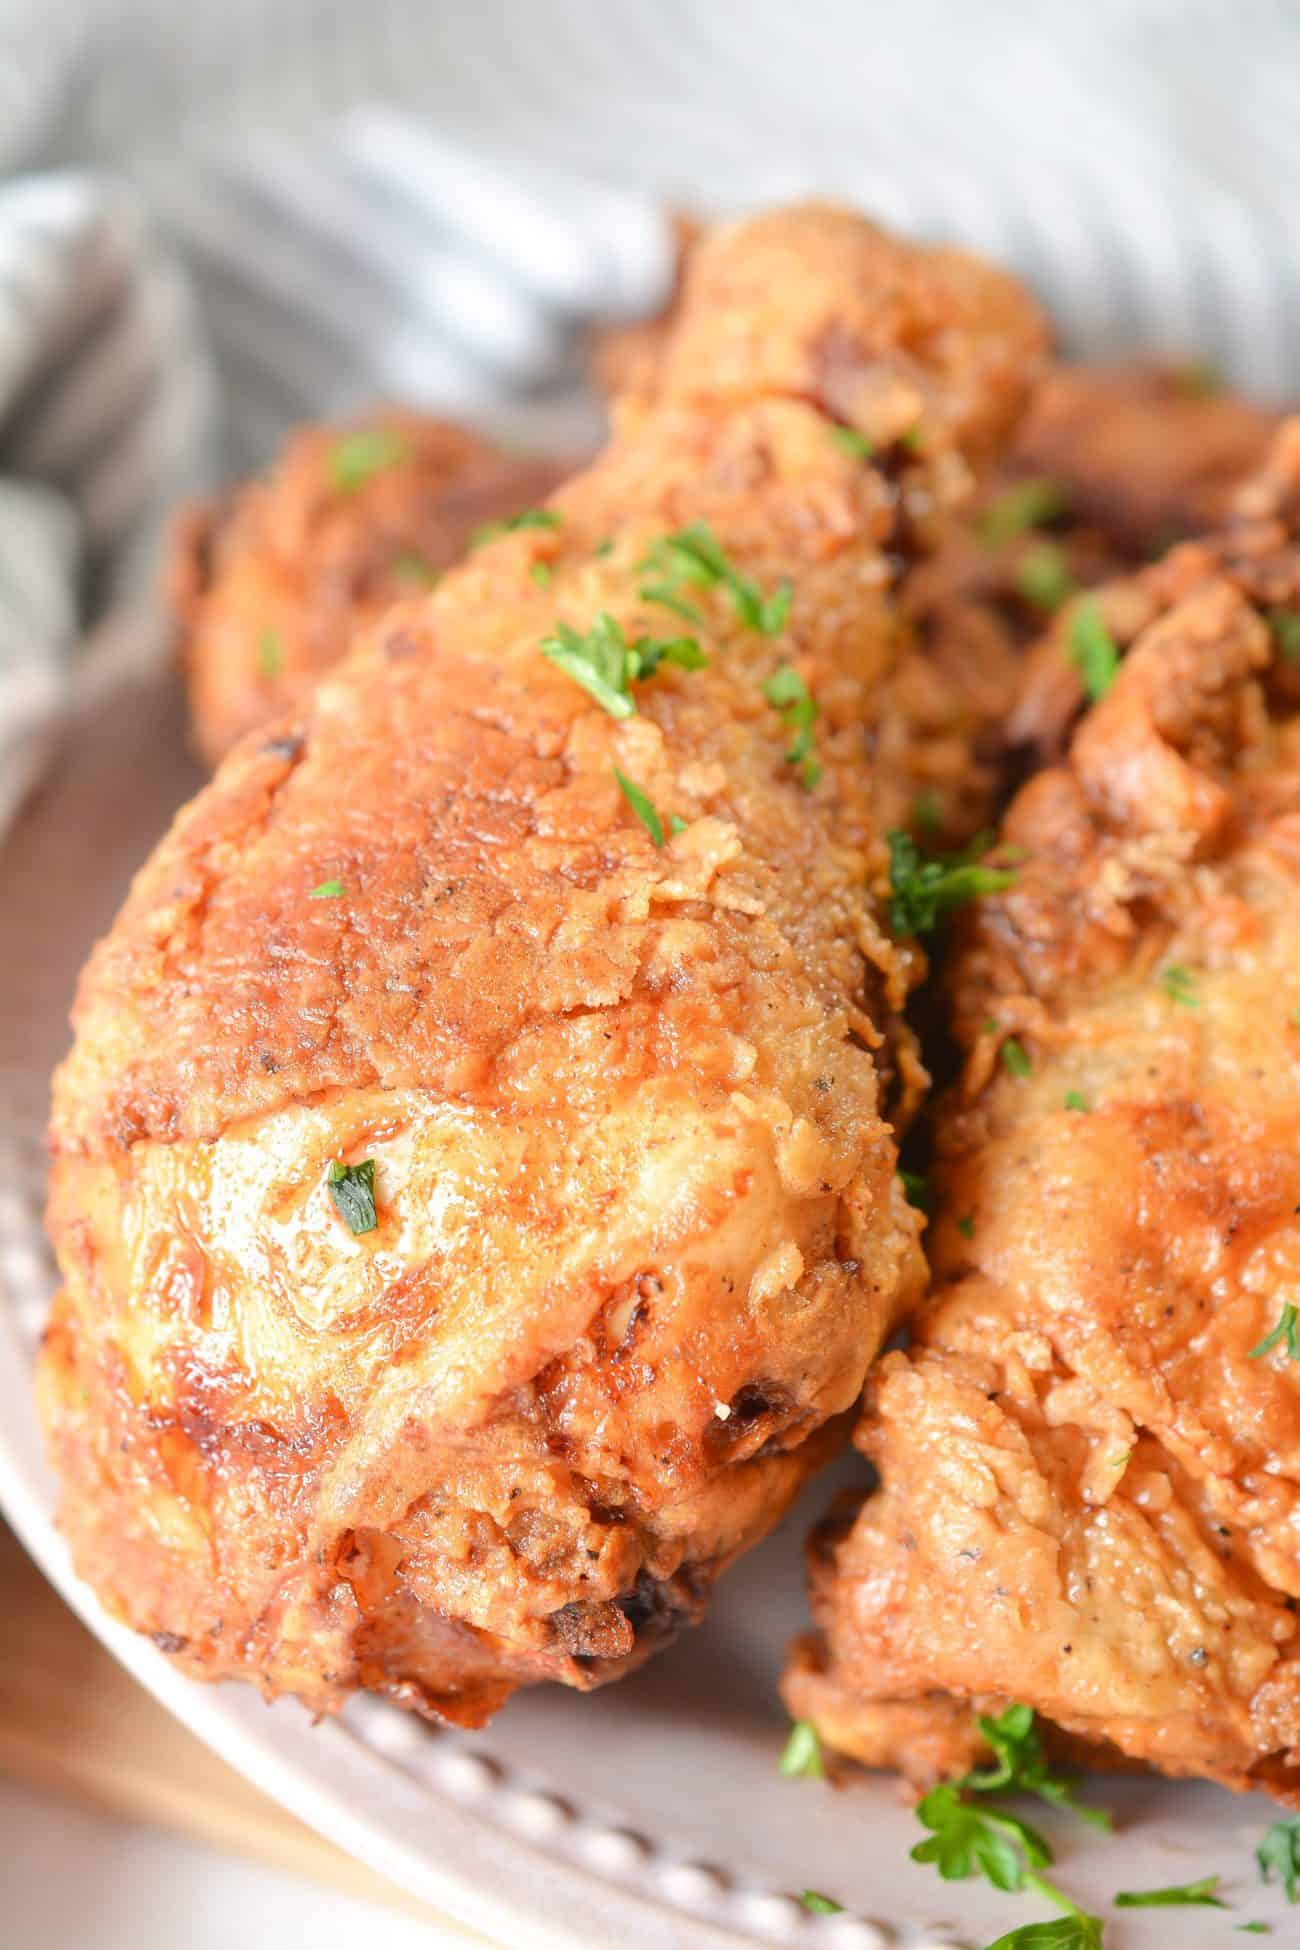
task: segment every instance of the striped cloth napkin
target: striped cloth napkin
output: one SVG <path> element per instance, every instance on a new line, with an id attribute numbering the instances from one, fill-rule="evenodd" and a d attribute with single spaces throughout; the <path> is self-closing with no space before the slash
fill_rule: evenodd
<path id="1" fill-rule="evenodd" d="M 94 681 L 93 664 L 78 654 L 88 623 L 150 587 L 165 517 L 186 491 L 262 464 L 291 424 L 394 399 L 466 419 L 528 448 L 581 451 L 595 441 L 600 413 L 583 386 L 576 345 L 592 322 L 641 316 L 663 302 L 674 272 L 671 229 L 656 199 L 555 170 L 544 172 L 443 139 L 412 115 L 358 109 L 307 150 L 253 139 L 233 153 L 160 173 L 147 196 L 102 172 L 21 173 L 0 177 L 0 827 L 43 767 L 74 680 Z"/>

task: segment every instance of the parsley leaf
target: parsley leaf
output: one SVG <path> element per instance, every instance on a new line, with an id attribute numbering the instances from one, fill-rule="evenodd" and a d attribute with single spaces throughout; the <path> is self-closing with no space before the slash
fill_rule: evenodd
<path id="1" fill-rule="evenodd" d="M 845 425 L 833 425 L 830 430 L 832 440 L 851 458 L 862 460 L 870 459 L 874 453 L 873 443 L 864 435 L 855 428 Z"/>
<path id="2" fill-rule="evenodd" d="M 530 566 L 529 573 L 530 578 L 538 588 L 547 588 L 553 579 L 554 570 L 551 564 L 541 561 L 536 561 Z"/>
<path id="3" fill-rule="evenodd" d="M 621 792 L 638 819 L 648 832 L 656 848 L 662 848 L 664 844 L 664 831 L 660 816 L 646 793 L 617 767 L 613 767 L 614 775 Z"/>
<path id="4" fill-rule="evenodd" d="M 780 1775 L 788 1777 L 824 1778 L 825 1772 L 819 1737 L 813 1724 L 808 1721 L 798 1721 L 793 1724 L 778 1764 Z"/>
<path id="5" fill-rule="evenodd" d="M 375 1160 L 367 1159 L 355 1165 L 346 1166 L 337 1160 L 331 1163 L 328 1178 L 328 1189 L 334 1204 L 354 1235 L 361 1235 L 377 1227 L 377 1211 L 375 1197 Z"/>
<path id="6" fill-rule="evenodd" d="M 992 549 L 1067 513 L 1070 493 L 1064 484 L 1048 478 L 1028 478 L 1011 485 L 988 506 L 979 522 L 979 538 L 984 545 Z"/>
<path id="7" fill-rule="evenodd" d="M 1063 1105 L 1066 1110 L 1088 1114 L 1091 1110 L 1091 1106 L 1085 1095 L 1077 1090 L 1071 1089 L 1064 1094 Z"/>
<path id="8" fill-rule="evenodd" d="M 584 636 L 566 623 L 557 624 L 554 634 L 541 640 L 541 653 L 583 687 L 612 717 L 623 718 L 635 714 L 636 706 L 629 692 L 632 681 L 653 675 L 663 662 L 697 670 L 707 661 L 695 637 L 657 639 L 641 635 L 630 644 L 621 626 L 608 612 L 602 612 Z"/>
<path id="9" fill-rule="evenodd" d="M 1117 1908 L 1128 1908 L 1201 1905 L 1222 1908 L 1229 1908 L 1215 1893 L 1220 1877 L 1216 1874 L 1184 1885 L 1139 1892 L 1126 1891 L 1118 1893 L 1113 1900 Z"/>
<path id="10" fill-rule="evenodd" d="M 559 513 L 547 508 L 527 508 L 512 516 L 483 523 L 473 531 L 470 540 L 470 548 L 476 548 L 500 535 L 532 529 L 554 529 L 560 527 L 562 519 Z"/>
<path id="11" fill-rule="evenodd" d="M 1286 662 L 1295 662 L 1300 659 L 1300 612 L 1275 609 L 1269 613 L 1268 620 L 1271 632 L 1279 652 Z"/>
<path id="12" fill-rule="evenodd" d="M 823 769 L 815 754 L 814 724 L 818 714 L 818 707 L 800 673 L 793 666 L 781 665 L 765 681 L 762 688 L 765 699 L 780 715 L 787 731 L 793 734 L 792 742 L 785 754 L 786 762 L 799 767 L 801 780 L 807 790 L 812 790 L 819 781 Z"/>
<path id="13" fill-rule="evenodd" d="M 320 883 L 309 891 L 308 898 L 313 899 L 330 899 L 342 897 L 345 891 L 341 880 L 337 878 L 331 878 Z"/>
<path id="14" fill-rule="evenodd" d="M 258 672 L 264 679 L 273 680 L 281 674 L 284 664 L 283 642 L 278 631 L 268 625 L 260 631 L 258 638 Z"/>
<path id="15" fill-rule="evenodd" d="M 895 935 L 916 935 L 933 931 L 942 915 L 978 895 L 1001 891 L 1015 884 L 1015 872 L 984 867 L 963 854 L 947 858 L 924 859 L 912 835 L 896 828 L 887 834 L 890 852 L 891 924 Z"/>
<path id="16" fill-rule="evenodd" d="M 1300 1359 L 1300 1317 L 1294 1304 L 1284 1303 L 1279 1319 L 1271 1332 L 1249 1351 L 1248 1358 L 1253 1359 L 1261 1358 L 1279 1344 L 1284 1343 L 1288 1360 Z M 1297 1854 L 1296 1866 L 1300 1871 L 1300 1854 Z"/>
<path id="17" fill-rule="evenodd" d="M 1041 542 L 1026 551 L 1016 569 L 1015 580 L 1017 589 L 1022 598 L 1035 608 L 1048 613 L 1056 611 L 1076 590 L 1077 586 L 1069 570 L 1064 552 L 1055 543 Z"/>
<path id="18" fill-rule="evenodd" d="M 932 788 L 924 788 L 914 796 L 911 808 L 911 817 L 914 825 L 920 832 L 931 833 L 938 831 L 943 823 L 943 805 L 939 794 Z"/>
<path id="19" fill-rule="evenodd" d="M 838 1914 L 844 1912 L 844 1905 L 818 1891 L 807 1889 L 801 1893 L 799 1900 L 806 1911 L 816 1914 Z"/>
<path id="20" fill-rule="evenodd" d="M 406 438 L 393 427 L 376 427 L 357 431 L 338 440 L 329 453 L 328 466 L 331 483 L 338 493 L 351 493 L 360 489 L 375 475 L 409 458 L 410 448 Z"/>
<path id="21" fill-rule="evenodd" d="M 1199 1007 L 1199 999 L 1195 992 L 1195 978 L 1187 968 L 1181 965 L 1172 964 L 1166 966 L 1160 973 L 1160 985 L 1170 1000 L 1187 1007 Z"/>
<path id="22" fill-rule="evenodd" d="M 968 1240 L 973 1239 L 975 1228 L 973 1214 L 958 1218 L 956 1222 L 959 1235 Z"/>
<path id="23" fill-rule="evenodd" d="M 929 1182 L 925 1175 L 900 1169 L 898 1175 L 908 1202 L 915 1208 L 923 1212 L 929 1211 L 930 1193 Z"/>
<path id="24" fill-rule="evenodd" d="M 971 1771 L 960 1784 L 978 1793 L 1020 1792 L 1033 1794 L 1058 1807 L 1069 1809 L 1094 1825 L 1108 1830 L 1113 1822 L 1105 1810 L 1077 1803 L 1071 1778 L 1052 1774 L 1036 1729 L 1033 1708 L 1015 1702 L 998 1717 L 980 1715 L 976 1724 L 996 1757 L 992 1765 Z"/>
<path id="25" fill-rule="evenodd" d="M 1103 1938 L 1101 1920 L 1078 1911 L 1064 1916 L 1023 1925 L 999 1937 L 987 1950 L 1102 1950 Z"/>
<path id="26" fill-rule="evenodd" d="M 1008 1037 L 1001 1044 L 1001 1060 L 1008 1073 L 1019 1079 L 1027 1078 L 1032 1072 L 1032 1060 L 1021 1042 L 1016 1037 Z"/>
<path id="27" fill-rule="evenodd" d="M 1267 1830 L 1256 1850 L 1256 1859 L 1262 1880 L 1269 1883 L 1275 1874 L 1285 1890 L 1289 1904 L 1300 1902 L 1300 1816 L 1278 1821 Z"/>
<path id="28" fill-rule="evenodd" d="M 765 597 L 757 584 L 733 565 L 709 524 L 701 520 L 657 541 L 641 565 L 663 579 L 653 600 L 664 601 L 663 590 L 675 595 L 683 585 L 705 588 L 720 587 L 725 590 L 741 623 L 765 635 L 778 635 L 787 620 L 792 593 L 790 584 L 784 583 L 771 596 Z"/>
<path id="29" fill-rule="evenodd" d="M 1094 703 L 1102 698 L 1110 688 L 1117 674 L 1120 660 L 1119 651 L 1105 623 L 1098 602 L 1090 598 L 1079 606 L 1071 624 L 1069 653 L 1071 660 L 1079 670 L 1086 694 Z"/>
<path id="30" fill-rule="evenodd" d="M 1040 1833 L 1018 1817 L 989 1810 L 964 1799 L 960 1784 L 946 1783 L 930 1791 L 916 1806 L 917 1817 L 932 1833 L 911 1848 L 911 1859 L 921 1863 L 932 1862 L 944 1880 L 964 1879 L 979 1873 L 1004 1892 L 1023 1888 L 1027 1869 L 1047 1866 L 1053 1861 L 1050 1846 Z"/>
<path id="31" fill-rule="evenodd" d="M 1257 1921 L 1252 1921 L 1234 1926 L 1235 1930 L 1241 1933 L 1266 1934 L 1271 1933 L 1271 1926 L 1265 1923 Z"/>

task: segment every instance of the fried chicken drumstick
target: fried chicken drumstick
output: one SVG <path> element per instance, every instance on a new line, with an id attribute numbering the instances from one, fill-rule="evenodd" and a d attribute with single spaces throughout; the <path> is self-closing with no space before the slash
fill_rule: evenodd
<path id="1" fill-rule="evenodd" d="M 954 1029 L 968 1056 L 963 1086 L 938 1110 L 934 1286 L 908 1354 L 890 1353 L 874 1372 L 857 1441 L 879 1473 L 879 1488 L 821 1532 L 810 1553 L 817 1632 L 798 1648 L 784 1694 L 837 1747 L 925 1782 L 966 1769 L 980 1744 L 973 1712 L 1020 1700 L 1068 1735 L 1162 1770 L 1300 1800 L 1300 689 L 1293 660 L 1300 599 L 1300 422 L 1290 423 L 1223 534 L 1175 551 L 1126 592 L 1143 619 L 1114 681 L 1081 724 L 1062 764 L 1037 776 L 1014 801 L 1003 836 L 1026 851 L 1015 886 L 978 904 L 950 968 Z"/>
<path id="2" fill-rule="evenodd" d="M 621 1673 L 699 1609 L 716 1574 L 766 1530 L 838 1437 L 870 1359 L 919 1286 L 920 1255 L 881 1101 L 882 1038 L 908 978 L 877 911 L 885 864 L 861 748 L 898 635 L 893 590 L 918 528 L 1013 417 L 1042 345 L 1039 316 L 1014 283 L 957 253 L 905 248 L 849 214 L 812 206 L 723 231 L 696 253 L 656 403 L 622 412 L 606 455 L 551 500 L 546 521 L 488 543 L 431 594 L 392 612 L 296 713 L 237 749 L 149 861 L 81 981 L 74 1050 L 56 1079 L 50 1224 L 64 1274 L 40 1361 L 39 1390 L 74 1560 L 108 1605 L 201 1677 L 241 1676 L 328 1710 L 359 1686 L 478 1724 L 521 1682 L 557 1677 L 583 1690 Z"/>

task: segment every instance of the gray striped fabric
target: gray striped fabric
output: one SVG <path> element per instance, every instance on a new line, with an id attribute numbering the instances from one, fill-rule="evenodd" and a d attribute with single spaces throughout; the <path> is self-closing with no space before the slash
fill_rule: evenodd
<path id="1" fill-rule="evenodd" d="M 1300 10 L 1286 0 L 982 0 L 713 0 L 223 0 L 213 8 L 159 0 L 0 0 L 0 822 L 36 769 L 88 615 L 124 598 L 147 574 L 164 508 L 190 482 L 259 465 L 292 422 L 393 396 L 466 416 L 526 445 L 585 444 L 597 425 L 575 359 L 576 329 L 598 316 L 632 316 L 659 301 L 670 269 L 662 196 L 721 212 L 813 189 L 844 195 L 918 234 L 955 236 L 1014 264 L 1040 289 L 1078 350 L 1147 346 L 1215 357 L 1238 382 L 1262 394 L 1300 393 L 1300 223 L 1293 192 L 1300 155 Z"/>

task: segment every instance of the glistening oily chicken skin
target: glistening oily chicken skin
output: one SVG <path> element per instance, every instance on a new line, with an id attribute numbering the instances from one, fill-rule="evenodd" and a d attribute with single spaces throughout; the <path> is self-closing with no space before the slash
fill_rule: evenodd
<path id="1" fill-rule="evenodd" d="M 64 1274 L 40 1361 L 39 1391 L 75 1563 L 107 1604 L 199 1676 L 241 1676 L 328 1709 L 362 1686 L 465 1724 L 482 1722 L 518 1684 L 555 1677 L 584 1690 L 623 1672 L 699 1611 L 717 1574 L 769 1527 L 839 1438 L 869 1361 L 922 1281 L 916 1217 L 902 1197 L 881 1085 L 907 1058 L 896 1018 L 918 960 L 881 925 L 887 863 L 863 752 L 900 639 L 895 585 L 925 530 L 1013 418 L 1042 349 L 1040 317 L 1014 282 L 958 253 L 909 248 L 845 212 L 814 205 L 722 230 L 694 257 L 657 399 L 618 411 L 610 449 L 530 523 L 483 546 L 431 594 L 393 610 L 298 710 L 236 750 L 147 864 L 79 988 L 75 1048 L 56 1079 L 50 1224 Z"/>
<path id="2" fill-rule="evenodd" d="M 784 1695 L 836 1747 L 923 1784 L 964 1773 L 985 1747 L 976 1717 L 1015 1700 L 1091 1751 L 1300 1803 L 1300 681 L 1300 422 L 1289 423 L 1223 533 L 1176 550 L 1116 595 L 1134 623 L 1127 644 L 1084 638 L 1083 678 L 1094 699 L 1062 761 L 1023 788 L 1004 824 L 1005 841 L 1024 850 L 1014 883 L 968 912 L 948 972 L 953 1026 L 966 1057 L 964 1081 L 938 1108 L 932 1293 L 915 1323 L 911 1352 L 886 1355 L 871 1379 L 857 1442 L 879 1470 L 880 1488 L 813 1541 L 814 1633 L 797 1647 Z"/>

